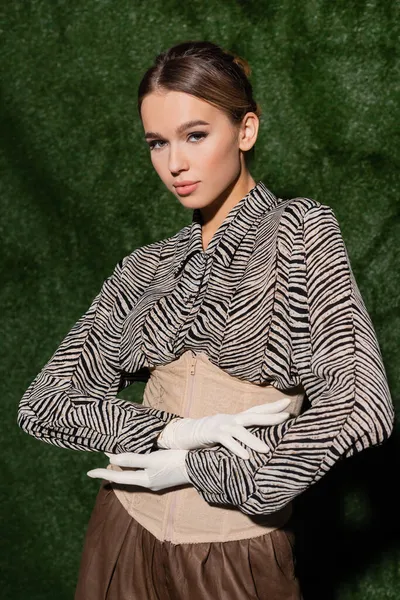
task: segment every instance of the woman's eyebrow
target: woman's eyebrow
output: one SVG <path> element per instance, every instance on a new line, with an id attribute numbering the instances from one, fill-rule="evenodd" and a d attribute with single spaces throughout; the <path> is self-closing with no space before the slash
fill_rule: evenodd
<path id="1" fill-rule="evenodd" d="M 209 125 L 211 124 L 207 122 L 202 120 L 192 120 L 182 124 L 176 129 L 176 133 L 179 134 L 188 129 L 195 126 L 200 125 Z M 145 135 L 145 139 L 152 138 L 163 138 L 163 137 L 160 133 L 154 132 L 146 132 Z"/>

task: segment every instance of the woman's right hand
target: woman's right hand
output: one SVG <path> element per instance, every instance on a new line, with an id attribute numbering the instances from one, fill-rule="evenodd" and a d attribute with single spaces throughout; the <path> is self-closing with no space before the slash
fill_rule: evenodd
<path id="1" fill-rule="evenodd" d="M 257 452 L 265 453 L 269 452 L 268 446 L 253 434 L 246 430 L 245 427 L 254 426 L 269 426 L 283 423 L 290 416 L 289 412 L 284 412 L 291 402 L 290 398 L 283 398 L 274 402 L 255 406 L 236 414 L 219 414 L 211 416 L 206 416 L 198 419 L 186 418 L 176 419 L 167 424 L 158 439 L 158 446 L 161 448 L 190 450 L 212 446 L 216 444 L 221 444 L 238 456 L 247 460 L 250 456 L 246 449 L 238 443 L 237 439 Z"/>

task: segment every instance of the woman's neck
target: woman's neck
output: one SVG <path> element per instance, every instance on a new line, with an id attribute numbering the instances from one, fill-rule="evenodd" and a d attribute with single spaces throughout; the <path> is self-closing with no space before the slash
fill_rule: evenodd
<path id="1" fill-rule="evenodd" d="M 256 184 L 256 183 L 248 171 L 246 175 L 242 175 L 232 184 L 217 198 L 209 205 L 201 209 L 202 223 L 202 240 L 203 250 L 205 251 L 211 239 L 230 211 Z"/>

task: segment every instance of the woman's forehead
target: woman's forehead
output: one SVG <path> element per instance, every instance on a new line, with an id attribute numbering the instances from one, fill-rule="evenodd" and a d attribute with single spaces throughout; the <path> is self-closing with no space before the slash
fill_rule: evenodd
<path id="1" fill-rule="evenodd" d="M 160 129 L 161 126 L 170 130 L 174 131 L 181 126 L 190 121 L 197 121 L 201 120 L 210 124 L 225 115 L 222 111 L 208 102 L 184 92 L 167 91 L 165 92 L 152 92 L 144 98 L 141 107 L 141 116 L 145 130 Z"/>

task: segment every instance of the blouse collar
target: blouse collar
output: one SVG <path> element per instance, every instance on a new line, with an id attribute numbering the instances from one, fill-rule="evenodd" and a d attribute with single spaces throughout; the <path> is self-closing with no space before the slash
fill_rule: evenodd
<path id="1" fill-rule="evenodd" d="M 185 264 L 193 254 L 200 253 L 205 261 L 212 256 L 214 260 L 218 260 L 228 267 L 232 260 L 236 249 L 247 232 L 253 224 L 262 214 L 271 210 L 276 206 L 280 199 L 275 196 L 265 185 L 262 181 L 258 181 L 254 187 L 232 207 L 214 234 L 205 251 L 202 246 L 202 218 L 200 209 L 194 209 L 192 215 L 192 222 L 187 230 L 188 234 L 187 245 L 177 258 L 174 269 L 175 275 L 179 274 Z"/>

